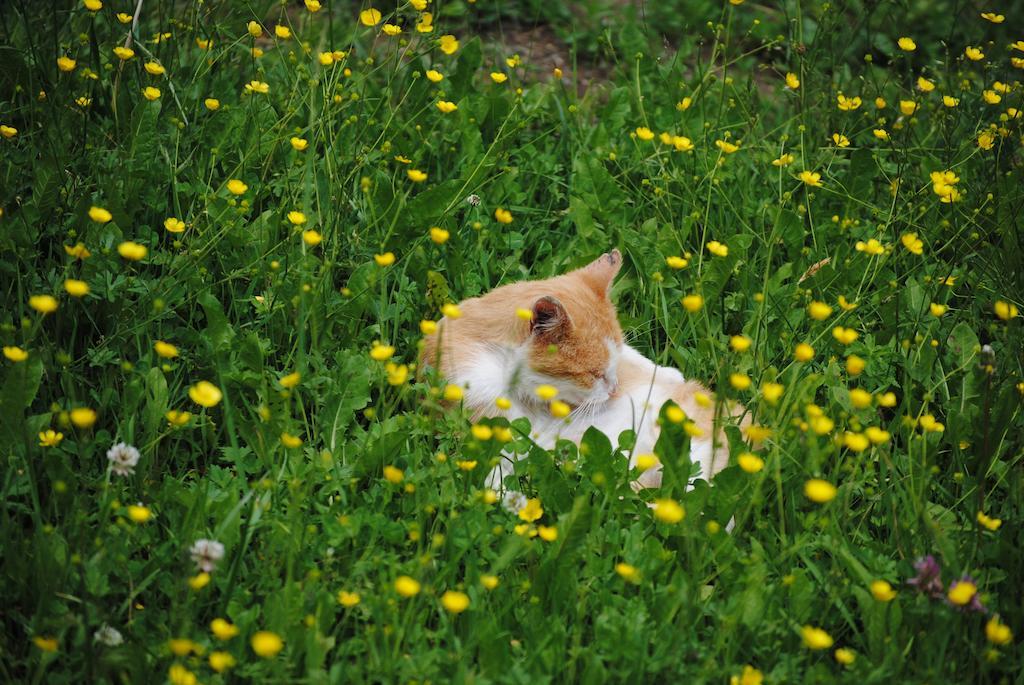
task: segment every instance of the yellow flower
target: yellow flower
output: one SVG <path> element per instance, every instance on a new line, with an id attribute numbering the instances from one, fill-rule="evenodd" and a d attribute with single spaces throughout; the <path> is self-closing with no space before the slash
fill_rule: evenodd
<path id="1" fill-rule="evenodd" d="M 499 207 L 495 211 L 494 216 L 497 221 L 502 224 L 511 224 L 513 220 L 512 214 L 509 210 Z"/>
<path id="2" fill-rule="evenodd" d="M 221 673 L 231 668 L 236 664 L 236 660 L 230 653 L 222 651 L 214 651 L 209 654 L 208 660 L 211 668 L 217 673 Z"/>
<path id="3" fill-rule="evenodd" d="M 306 8 L 310 13 L 314 13 L 318 12 L 321 8 L 321 3 L 317 0 L 304 0 L 304 4 Z"/>
<path id="4" fill-rule="evenodd" d="M 291 38 L 291 32 L 289 27 L 279 24 L 275 25 L 275 36 L 279 39 L 283 40 L 287 40 Z"/>
<path id="5" fill-rule="evenodd" d="M 389 359 L 395 353 L 395 347 L 388 345 L 384 345 L 378 342 L 374 342 L 373 346 L 369 354 L 370 354 L 371 358 L 379 362 L 383 362 Z"/>
<path id="6" fill-rule="evenodd" d="M 38 434 L 39 442 L 39 446 L 44 447 L 54 447 L 58 446 L 64 437 L 63 433 L 57 432 L 52 429 L 49 429 Z"/>
<path id="7" fill-rule="evenodd" d="M 815 353 L 814 348 L 808 344 L 804 343 L 800 343 L 795 347 L 794 354 L 794 358 L 800 362 L 806 362 L 811 360 Z"/>
<path id="8" fill-rule="evenodd" d="M 987 640 L 996 645 L 1006 645 L 1012 640 L 1013 636 L 1012 631 L 1009 626 L 1002 624 L 997 614 L 991 618 L 985 625 L 985 632 Z"/>
<path id="9" fill-rule="evenodd" d="M 157 88 L 151 86 L 147 86 L 147 87 L 143 89 L 142 93 L 145 98 L 150 101 L 155 101 L 161 97 L 161 91 Z"/>
<path id="10" fill-rule="evenodd" d="M 257 631 L 251 638 L 250 643 L 254 653 L 263 658 L 272 658 L 278 654 L 283 648 L 283 640 L 276 634 L 269 631 Z"/>
<path id="11" fill-rule="evenodd" d="M 511 408 L 512 404 L 511 400 L 504 397 L 500 397 L 495 400 L 495 404 L 499 409 L 503 410 L 507 410 Z"/>
<path id="12" fill-rule="evenodd" d="M 493 590 L 499 586 L 500 581 L 497 576 L 488 574 L 484 574 L 479 578 L 481 583 L 487 591 Z"/>
<path id="13" fill-rule="evenodd" d="M 31 308 L 44 315 L 54 312 L 58 307 L 58 302 L 56 298 L 50 295 L 34 295 L 29 297 L 28 303 Z"/>
<path id="14" fill-rule="evenodd" d="M 742 373 L 732 373 L 730 376 L 730 384 L 737 390 L 743 391 L 749 388 L 751 384 L 751 380 L 750 377 Z"/>
<path id="15" fill-rule="evenodd" d="M 968 605 L 977 593 L 977 586 L 973 583 L 969 581 L 960 581 L 955 583 L 947 593 L 947 599 L 953 604 L 959 606 Z"/>
<path id="16" fill-rule="evenodd" d="M 918 423 L 925 432 L 944 432 L 945 425 L 939 422 L 938 422 L 932 414 L 924 414 L 918 419 Z"/>
<path id="17" fill-rule="evenodd" d="M 501 72 L 491 72 L 490 77 L 493 82 L 499 84 L 504 83 L 508 78 L 506 74 Z"/>
<path id="18" fill-rule="evenodd" d="M 83 5 L 90 11 L 96 12 L 102 9 L 103 3 L 99 0 L 83 0 Z"/>
<path id="19" fill-rule="evenodd" d="M 16 128 L 10 126 L 4 125 L 0 125 L 0 133 L 3 137 L 8 139 L 12 138 L 17 135 L 18 131 Z"/>
<path id="20" fill-rule="evenodd" d="M 297 151 L 303 151 L 307 149 L 308 145 L 308 141 L 305 139 L 297 137 L 291 137 L 290 142 L 291 146 Z"/>
<path id="21" fill-rule="evenodd" d="M 260 38 L 263 34 L 263 27 L 257 22 L 251 19 L 247 24 L 247 31 L 250 36 L 254 38 Z"/>
<path id="22" fill-rule="evenodd" d="M 702 296 L 699 294 L 690 294 L 682 298 L 681 303 L 685 310 L 690 313 L 697 313 L 703 306 L 704 301 Z"/>
<path id="23" fill-rule="evenodd" d="M 401 27 L 397 25 L 389 23 L 385 23 L 382 27 L 382 31 L 385 35 L 392 36 L 399 35 L 401 32 Z"/>
<path id="24" fill-rule="evenodd" d="M 542 384 L 535 389 L 535 393 L 544 401 L 549 401 L 555 398 L 558 393 L 558 389 L 552 385 Z"/>
<path id="25" fill-rule="evenodd" d="M 744 472 L 752 474 L 761 471 L 764 466 L 764 460 L 753 453 L 747 452 L 740 454 L 737 458 L 737 462 L 739 466 Z"/>
<path id="26" fill-rule="evenodd" d="M 40 650 L 52 653 L 58 651 L 59 643 L 56 638 L 37 635 L 33 637 L 33 642 Z"/>
<path id="27" fill-rule="evenodd" d="M 784 390 L 784 386 L 782 384 L 771 382 L 767 382 L 762 385 L 761 390 L 762 397 L 770 404 L 773 405 L 779 400 Z"/>
<path id="28" fill-rule="evenodd" d="M 57 66 L 61 72 L 70 72 L 74 70 L 77 64 L 76 60 L 70 58 L 66 56 L 62 56 L 57 59 Z"/>
<path id="29" fill-rule="evenodd" d="M 420 592 L 421 586 L 419 582 L 408 576 L 402 575 L 395 579 L 394 585 L 395 591 L 404 598 L 412 598 Z"/>
<path id="30" fill-rule="evenodd" d="M 781 167 L 787 166 L 795 161 L 795 156 L 790 153 L 785 153 L 778 158 L 771 161 L 772 166 Z"/>
<path id="31" fill-rule="evenodd" d="M 978 61 L 983 60 L 985 56 L 981 49 L 976 47 L 969 46 L 965 48 L 964 53 L 967 58 L 972 61 Z"/>
<path id="32" fill-rule="evenodd" d="M 207 109 L 211 111 L 217 111 L 220 107 L 220 101 L 215 98 L 206 98 L 204 101 L 204 105 Z"/>
<path id="33" fill-rule="evenodd" d="M 833 644 L 833 639 L 827 632 L 820 628 L 815 627 L 808 625 L 801 627 L 801 633 L 804 645 L 811 650 L 822 650 L 830 648 Z"/>
<path id="34" fill-rule="evenodd" d="M 480 424 L 474 424 L 471 428 L 471 433 L 475 439 L 482 441 L 490 440 L 493 436 L 493 430 L 488 426 Z"/>
<path id="35" fill-rule="evenodd" d="M 685 516 L 685 510 L 679 503 L 674 500 L 665 498 L 655 499 L 653 513 L 658 520 L 668 524 L 675 524 L 683 520 Z"/>
<path id="36" fill-rule="evenodd" d="M 319 63 L 323 66 L 327 66 L 331 65 L 334 61 L 334 56 L 332 52 L 321 52 L 318 56 Z"/>
<path id="37" fill-rule="evenodd" d="M 798 175 L 798 179 L 809 186 L 818 187 L 822 187 L 821 178 L 821 173 L 805 170 Z"/>
<path id="38" fill-rule="evenodd" d="M 731 154 L 735 152 L 739 149 L 739 145 L 720 139 L 715 141 L 715 146 L 725 154 Z"/>
<path id="39" fill-rule="evenodd" d="M 833 337 L 839 342 L 844 345 L 848 345 L 855 341 L 860 336 L 854 329 L 837 326 L 833 330 Z"/>
<path id="40" fill-rule="evenodd" d="M 188 582 L 190 588 L 195 591 L 199 591 L 208 585 L 211 579 L 209 572 L 201 572 L 193 576 L 189 577 Z"/>
<path id="41" fill-rule="evenodd" d="M 387 380 L 390 386 L 399 386 L 405 383 L 408 377 L 409 368 L 406 364 L 397 365 L 392 362 L 388 362 L 385 366 L 385 371 L 387 375 Z"/>
<path id="42" fill-rule="evenodd" d="M 837 488 L 829 482 L 819 479 L 811 479 L 805 482 L 804 493 L 807 498 L 816 503 L 823 504 L 828 502 L 835 498 L 837 494 Z"/>
<path id="43" fill-rule="evenodd" d="M 449 590 L 444 592 L 440 600 L 443 607 L 450 613 L 457 614 L 464 612 L 470 606 L 470 599 L 468 595 L 462 592 Z"/>
<path id="44" fill-rule="evenodd" d="M 450 235 L 449 231 L 439 227 L 430 227 L 429 233 L 431 241 L 439 245 L 443 244 L 448 241 Z"/>
<path id="45" fill-rule="evenodd" d="M 78 428 L 87 429 L 93 426 L 97 419 L 97 415 L 96 411 L 90 408 L 76 408 L 70 411 L 71 422 Z"/>
<path id="46" fill-rule="evenodd" d="M 680 111 L 686 111 L 691 106 L 692 102 L 692 97 L 683 97 L 676 105 L 676 109 Z"/>
<path id="47" fill-rule="evenodd" d="M 811 318 L 819 321 L 827 319 L 833 313 L 833 308 L 825 303 L 818 301 L 812 301 L 807 308 L 808 313 Z"/>
<path id="48" fill-rule="evenodd" d="M 107 210 L 103 208 L 95 206 L 91 206 L 88 212 L 89 217 L 93 222 L 104 224 L 112 220 L 112 214 Z"/>
<path id="49" fill-rule="evenodd" d="M 834 657 L 837 662 L 843 665 L 850 665 L 856 660 L 856 653 L 852 650 L 848 648 L 840 648 L 835 650 Z"/>
<path id="50" fill-rule="evenodd" d="M 787 87 L 793 90 L 799 89 L 801 83 L 797 75 L 789 71 L 785 76 L 785 82 Z"/>
<path id="51" fill-rule="evenodd" d="M 369 27 L 377 25 L 381 21 L 382 17 L 381 12 L 374 8 L 369 8 L 360 12 L 359 18 L 362 24 Z"/>
<path id="52" fill-rule="evenodd" d="M 861 98 L 858 96 L 847 97 L 841 94 L 838 94 L 837 99 L 838 109 L 842 111 L 853 111 L 859 108 L 862 103 Z"/>
<path id="53" fill-rule="evenodd" d="M 140 524 L 144 523 L 150 520 L 152 516 L 151 510 L 147 507 L 140 504 L 135 505 L 129 505 L 127 508 L 127 516 L 134 522 Z"/>
<path id="54" fill-rule="evenodd" d="M 549 526 L 539 525 L 537 531 L 542 540 L 549 542 L 552 542 L 556 540 L 558 536 L 557 529 L 555 526 Z"/>
<path id="55" fill-rule="evenodd" d="M 849 395 L 851 402 L 855 408 L 862 409 L 870 407 L 872 403 L 873 397 L 871 393 L 860 388 L 854 388 L 849 390 Z"/>
<path id="56" fill-rule="evenodd" d="M 192 414 L 186 411 L 170 410 L 164 415 L 171 427 L 180 427 L 188 423 L 191 418 Z"/>
<path id="57" fill-rule="evenodd" d="M 873 129 L 873 135 L 878 139 L 883 141 L 887 141 L 891 138 L 888 133 L 885 129 Z"/>
<path id="58" fill-rule="evenodd" d="M 437 323 L 434 321 L 425 319 L 420 321 L 420 329 L 422 334 L 426 335 L 430 335 L 436 332 L 437 328 Z"/>
<path id="59" fill-rule="evenodd" d="M 993 135 L 990 132 L 986 131 L 978 135 L 977 144 L 979 148 L 986 151 L 993 148 L 995 139 Z"/>
<path id="60" fill-rule="evenodd" d="M 246 93 L 252 93 L 265 94 L 269 93 L 269 84 L 258 80 L 253 80 L 245 85 L 244 89 Z"/>
<path id="61" fill-rule="evenodd" d="M 304 242 L 307 246 L 314 247 L 322 242 L 322 236 L 317 230 L 310 229 L 303 231 L 302 236 Z"/>
<path id="62" fill-rule="evenodd" d="M 408 169 L 407 174 L 408 178 L 412 181 L 418 183 L 422 182 L 426 180 L 428 176 L 426 173 L 416 169 Z"/>
<path id="63" fill-rule="evenodd" d="M 649 141 L 654 139 L 655 135 L 648 127 L 638 127 L 635 129 L 635 133 L 638 138 L 644 141 Z"/>
<path id="64" fill-rule="evenodd" d="M 717 241 L 713 240 L 706 245 L 708 251 L 714 255 L 721 257 L 726 257 L 729 251 L 727 246 Z"/>
<path id="65" fill-rule="evenodd" d="M 463 391 L 461 387 L 453 384 L 449 384 L 445 386 L 442 394 L 443 400 L 450 402 L 457 402 L 463 399 Z"/>
<path id="66" fill-rule="evenodd" d="M 730 346 L 735 352 L 740 353 L 747 351 L 752 344 L 752 340 L 747 335 L 735 335 L 730 337 Z"/>
<path id="67" fill-rule="evenodd" d="M 172 344 L 159 340 L 154 342 L 154 349 L 159 356 L 165 358 L 174 358 L 179 355 L 179 351 L 177 347 Z"/>
<path id="68" fill-rule="evenodd" d="M 887 392 L 878 396 L 878 406 L 889 408 L 896 406 L 897 402 L 897 398 L 894 392 Z"/>
<path id="69" fill-rule="evenodd" d="M 383 476 L 389 483 L 396 484 L 401 483 L 404 478 L 404 472 L 393 465 L 386 465 L 383 469 Z"/>
<path id="70" fill-rule="evenodd" d="M 218 387 L 208 381 L 202 380 L 191 386 L 188 392 L 190 398 L 197 404 L 206 408 L 211 408 L 217 405 L 223 399 L 223 393 Z"/>
<path id="71" fill-rule="evenodd" d="M 850 144 L 850 140 L 844 135 L 835 132 L 832 136 L 833 141 L 836 145 L 841 148 L 847 148 Z"/>
<path id="72" fill-rule="evenodd" d="M 999 103 L 1002 99 L 1000 95 L 993 90 L 985 89 L 982 94 L 984 99 L 987 104 L 994 105 Z"/>
<path id="73" fill-rule="evenodd" d="M 440 47 L 441 51 L 448 55 L 451 55 L 459 49 L 459 42 L 454 35 L 447 34 L 440 37 Z"/>
<path id="74" fill-rule="evenodd" d="M 68 294 L 74 297 L 82 297 L 89 293 L 90 289 L 88 285 L 85 281 L 73 279 L 67 279 L 64 284 L 64 288 Z"/>
<path id="75" fill-rule="evenodd" d="M 144 68 L 149 75 L 158 76 L 162 75 L 167 71 L 163 66 L 156 62 L 145 62 Z"/>
<path id="76" fill-rule="evenodd" d="M 441 100 L 436 103 L 437 109 L 443 113 L 450 113 L 457 110 L 458 106 L 453 102 Z"/>
<path id="77" fill-rule="evenodd" d="M 287 218 L 290 223 L 296 226 L 306 223 L 307 219 L 304 213 L 296 210 L 292 210 L 287 214 Z"/>
<path id="78" fill-rule="evenodd" d="M 17 346 L 3 346 L 3 355 L 9 360 L 16 363 L 24 361 L 28 358 L 29 355 L 27 351 Z"/>
<path id="79" fill-rule="evenodd" d="M 915 41 L 911 38 L 907 37 L 900 37 L 897 42 L 898 45 L 901 50 L 909 52 L 916 50 L 916 45 Z"/>
<path id="80" fill-rule="evenodd" d="M 133 49 L 122 46 L 118 46 L 113 49 L 114 54 L 121 60 L 123 61 L 133 58 L 135 53 Z"/>
<path id="81" fill-rule="evenodd" d="M 885 253 L 885 247 L 876 239 L 872 238 L 866 242 L 858 241 L 855 246 L 856 250 L 862 252 L 872 255 L 880 255 Z"/>
<path id="82" fill-rule="evenodd" d="M 124 241 L 118 245 L 117 250 L 122 257 L 131 261 L 139 261 L 145 258 L 148 253 L 148 248 L 144 245 L 139 244 L 132 241 Z"/>
<path id="83" fill-rule="evenodd" d="M 184 231 L 186 227 L 184 222 L 175 217 L 168 217 L 163 223 L 165 229 L 172 233 L 180 233 Z"/>
<path id="84" fill-rule="evenodd" d="M 943 103 L 947 108 L 951 108 L 956 107 L 959 103 L 959 99 L 948 95 L 944 95 L 942 99 Z"/>
<path id="85" fill-rule="evenodd" d="M 923 252 L 923 242 L 918 237 L 917 233 L 908 233 L 901 236 L 901 242 L 907 250 L 916 255 L 921 255 Z"/>
<path id="86" fill-rule="evenodd" d="M 911 100 L 901 100 L 899 103 L 899 107 L 902 114 L 906 116 L 913 115 L 917 111 L 918 105 L 915 101 Z"/>
<path id="87" fill-rule="evenodd" d="M 874 580 L 869 587 L 870 591 L 875 600 L 882 602 L 888 602 L 892 600 L 896 597 L 897 593 L 892 587 L 890 583 L 884 580 Z"/>
<path id="88" fill-rule="evenodd" d="M 934 83 L 921 75 L 917 80 L 917 85 L 918 89 L 925 93 L 933 91 L 935 87 Z"/>
<path id="89" fill-rule="evenodd" d="M 518 518 L 528 523 L 532 523 L 542 517 L 544 513 L 540 500 L 537 498 L 530 498 L 527 502 L 518 512 Z"/>
<path id="90" fill-rule="evenodd" d="M 432 32 L 434 28 L 432 22 L 432 14 L 424 11 L 416 25 L 416 31 L 422 33 L 428 33 Z"/>
<path id="91" fill-rule="evenodd" d="M 877 445 L 886 443 L 890 438 L 890 434 L 886 431 L 877 427 L 869 427 L 865 429 L 864 434 L 872 444 Z"/>
<path id="92" fill-rule="evenodd" d="M 302 437 L 295 436 L 287 432 L 282 432 L 280 436 L 280 441 L 286 448 L 293 449 L 300 447 L 303 443 Z"/>
<path id="93" fill-rule="evenodd" d="M 999 24 L 1005 22 L 1005 16 L 1001 14 L 997 14 L 993 12 L 984 12 L 979 15 L 983 18 L 992 23 Z"/>
<path id="94" fill-rule="evenodd" d="M 556 400 L 551 403 L 549 409 L 552 416 L 559 419 L 568 417 L 572 411 L 572 406 L 562 401 Z"/>
<path id="95" fill-rule="evenodd" d="M 624 562 L 616 563 L 615 569 L 616 573 L 625 580 L 629 582 L 636 582 L 639 578 L 639 570 L 634 566 Z"/>
<path id="96" fill-rule="evenodd" d="M 677 152 L 688 152 L 693 150 L 694 146 L 692 142 L 688 137 L 682 136 L 673 136 L 671 138 L 671 143 Z"/>
<path id="97" fill-rule="evenodd" d="M 993 531 L 997 530 L 1001 525 L 1003 520 L 996 518 L 990 517 L 983 512 L 979 511 L 976 518 L 977 522 L 988 530 Z"/>
<path id="98" fill-rule="evenodd" d="M 337 597 L 337 602 L 346 608 L 351 608 L 359 604 L 361 600 L 360 594 L 343 590 L 338 592 Z"/>
<path id="99" fill-rule="evenodd" d="M 1015 304 L 1001 300 L 997 300 L 993 306 L 994 312 L 999 319 L 1004 320 L 1010 320 L 1014 318 L 1018 315 L 1018 308 Z"/>
<path id="100" fill-rule="evenodd" d="M 434 83 L 438 83 L 444 78 L 443 74 L 436 70 L 431 69 L 426 71 L 425 76 L 426 74 L 427 79 Z"/>
<path id="101" fill-rule="evenodd" d="M 936 317 L 940 317 L 945 314 L 948 309 L 948 305 L 936 303 L 931 303 L 929 306 L 930 313 Z"/>

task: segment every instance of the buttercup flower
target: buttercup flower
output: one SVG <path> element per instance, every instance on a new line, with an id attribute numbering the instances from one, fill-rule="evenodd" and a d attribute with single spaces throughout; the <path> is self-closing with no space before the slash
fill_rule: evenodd
<path id="1" fill-rule="evenodd" d="M 382 19 L 382 15 L 380 11 L 374 8 L 368 8 L 360 12 L 359 19 L 362 24 L 369 27 L 377 25 Z"/>
<path id="2" fill-rule="evenodd" d="M 822 187 L 821 178 L 821 173 L 805 170 L 798 175 L 799 180 L 809 186 L 816 187 Z"/>
<path id="3" fill-rule="evenodd" d="M 875 599 L 880 602 L 888 602 L 892 600 L 896 597 L 897 593 L 892 587 L 890 583 L 884 580 L 875 580 L 870 585 L 870 592 Z"/>
<path id="4" fill-rule="evenodd" d="M 420 592 L 421 586 L 419 582 L 412 578 L 406 575 L 402 575 L 395 579 L 394 585 L 395 591 L 401 596 L 407 598 L 413 597 Z"/>
<path id="5" fill-rule="evenodd" d="M 495 211 L 494 216 L 497 221 L 502 224 L 511 224 L 513 220 L 512 214 L 509 210 L 499 207 Z"/>
<path id="6" fill-rule="evenodd" d="M 977 585 L 970 576 L 965 575 L 960 579 L 952 582 L 946 596 L 948 602 L 966 611 L 983 612 L 984 608 L 978 595 Z"/>
<path id="7" fill-rule="evenodd" d="M 464 612 L 470 606 L 470 599 L 468 595 L 463 592 L 448 590 L 442 596 L 440 601 L 443 607 L 450 613 L 457 614 Z"/>
<path id="8" fill-rule="evenodd" d="M 823 504 L 831 501 L 837 494 L 837 488 L 829 482 L 819 479 L 811 479 L 805 482 L 804 491 L 805 496 L 812 501 L 819 504 Z"/>
<path id="9" fill-rule="evenodd" d="M 537 520 L 543 516 L 544 511 L 539 498 L 530 498 L 525 504 L 517 513 L 518 517 L 525 522 L 531 523 Z"/>
<path id="10" fill-rule="evenodd" d="M 915 42 L 912 38 L 908 37 L 900 37 L 897 42 L 900 49 L 907 52 L 911 52 L 915 50 L 917 46 Z"/>
<path id="11" fill-rule="evenodd" d="M 801 627 L 801 634 L 804 645 L 809 649 L 814 650 L 822 650 L 830 648 L 834 643 L 833 639 L 827 632 L 820 628 L 815 627 L 808 625 Z"/>
<path id="12" fill-rule="evenodd" d="M 275 657 L 283 648 L 283 641 L 277 634 L 269 631 L 258 631 L 250 638 L 250 644 L 253 651 L 256 655 L 266 659 Z"/>
<path id="13" fill-rule="evenodd" d="M 189 396 L 195 403 L 207 408 L 211 408 L 217 405 L 223 397 L 222 391 L 216 386 L 208 381 L 202 380 L 190 387 L 188 392 Z"/>
<path id="14" fill-rule="evenodd" d="M 669 524 L 675 524 L 683 520 L 685 516 L 685 510 L 679 503 L 674 500 L 665 498 L 655 499 L 653 511 L 654 516 L 660 521 Z"/>
<path id="15" fill-rule="evenodd" d="M 57 432 L 52 429 L 48 429 L 38 434 L 39 442 L 39 446 L 44 447 L 57 447 L 64 438 L 63 433 Z"/>
<path id="16" fill-rule="evenodd" d="M 793 90 L 799 89 L 801 83 L 799 79 L 796 74 L 790 72 L 785 75 L 785 82 L 787 87 Z"/>
<path id="17" fill-rule="evenodd" d="M 69 416 L 72 423 L 78 428 L 85 429 L 91 428 L 95 423 L 98 417 L 97 412 L 90 408 L 79 407 L 71 410 Z"/>
<path id="18" fill-rule="evenodd" d="M 458 50 L 460 45 L 459 42 L 454 35 L 448 34 L 441 36 L 439 45 L 442 52 L 448 55 L 454 54 Z"/>
<path id="19" fill-rule="evenodd" d="M 1010 627 L 1002 623 L 998 615 L 994 616 L 986 623 L 985 628 L 986 639 L 990 642 L 996 645 L 1005 645 L 1011 642 L 1013 635 Z"/>

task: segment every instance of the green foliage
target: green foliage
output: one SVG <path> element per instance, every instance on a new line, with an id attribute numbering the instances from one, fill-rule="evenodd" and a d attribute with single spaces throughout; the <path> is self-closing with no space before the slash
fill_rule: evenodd
<path id="1" fill-rule="evenodd" d="M 328 1 L 315 13 L 296 3 L 143 3 L 128 60 L 113 53 L 129 37 L 134 3 L 109 1 L 100 9 L 15 3 L 0 8 L 0 299 L 0 436 L 3 442 L 2 679 L 29 682 L 205 682 L 412 682 L 665 681 L 738 682 L 791 682 L 1011 682 L 1022 669 L 1022 457 L 1022 170 L 1020 10 L 993 24 L 967 3 L 624 3 L 595 0 L 578 4 L 461 2 L 392 8 L 371 28 L 350 5 Z M 661 407 L 662 489 L 634 492 L 628 461 L 635 437 L 589 431 L 579 445 L 562 441 L 550 452 L 533 445 L 527 422 L 471 418 L 441 398 L 443 383 L 415 369 L 422 322 L 439 319 L 442 307 L 505 283 L 560 274 L 618 246 L 626 260 L 613 293 L 631 345 L 709 386 L 749 408 L 754 437 L 731 426 L 732 461 L 710 484 L 693 477 L 687 423 Z M 969 574 L 988 613 L 969 612 L 907 586 L 916 559 L 931 554 L 942 564 L 944 585 Z M 485 474 L 504 449 L 524 456 L 515 467 L 524 493 L 544 510 L 534 521 L 484 488 Z M 501 43 L 506 29 L 542 27 L 579 69 L 551 76 L 549 55 L 515 55 Z M 222 542 L 225 552 L 206 577 L 189 552 L 199 539 Z M 142 453 L 130 476 L 114 471 L 106 453 L 122 441 Z M 260 630 L 284 640 L 281 653 L 258 657 L 250 640 Z M 838 486 L 834 500 L 815 504 L 804 492 L 811 478 Z M 804 626 L 824 628 L 835 645 L 812 651 L 801 639 Z M 468 610 L 453 613 L 439 601 L 447 590 L 467 595 Z M 419 581 L 420 591 L 406 598 L 394 586 L 400 575 Z M 213 619 L 229 619 L 238 635 L 211 634 Z M 893 585 L 895 600 L 879 600 L 878 579 Z M 800 342 L 815 348 L 811 360 L 793 359 Z M 692 313 L 680 303 L 689 294 L 704 298 Z M 457 50 L 441 50 L 443 34 L 458 36 Z M 739 352 L 729 340 L 742 334 L 753 344 Z M 51 312 L 32 296 L 57 297 Z M 675 502 L 686 517 L 668 523 Z"/>

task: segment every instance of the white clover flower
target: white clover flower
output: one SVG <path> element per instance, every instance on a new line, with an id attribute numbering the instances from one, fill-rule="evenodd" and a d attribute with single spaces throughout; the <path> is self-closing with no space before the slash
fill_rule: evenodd
<path id="1" fill-rule="evenodd" d="M 502 497 L 502 506 L 511 513 L 516 514 L 526 506 L 528 501 L 527 497 L 521 492 L 511 490 L 507 490 Z"/>
<path id="2" fill-rule="evenodd" d="M 107 452 L 107 457 L 111 465 L 111 470 L 116 474 L 122 476 L 128 476 L 134 474 L 134 468 L 137 464 L 140 458 L 140 454 L 137 448 L 122 442 L 114 445 Z"/>
<path id="3" fill-rule="evenodd" d="M 474 207 L 481 205 L 481 198 L 475 194 L 471 194 L 466 198 L 466 202 L 470 205 Z"/>
<path id="4" fill-rule="evenodd" d="M 224 556 L 225 550 L 223 544 L 217 541 L 205 539 L 199 539 L 194 543 L 190 549 L 190 554 L 192 559 L 196 564 L 198 569 L 205 572 L 211 572 L 215 569 L 217 564 Z"/>
<path id="5" fill-rule="evenodd" d="M 111 647 L 114 647 L 122 644 L 124 640 L 122 635 L 119 631 L 105 622 L 94 634 L 93 638 L 95 642 Z"/>

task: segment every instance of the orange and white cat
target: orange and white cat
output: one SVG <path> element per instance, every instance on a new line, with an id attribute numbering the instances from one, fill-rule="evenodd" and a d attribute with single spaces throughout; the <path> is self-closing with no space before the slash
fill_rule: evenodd
<path id="1" fill-rule="evenodd" d="M 631 468 L 639 455 L 653 453 L 660 429 L 657 420 L 662 404 L 672 399 L 703 434 L 691 440 L 691 461 L 700 463 L 702 477 L 709 480 L 728 463 L 728 452 L 720 425 L 716 425 L 714 404 L 698 401 L 700 393 L 711 398 L 711 392 L 698 383 L 686 380 L 677 369 L 657 365 L 624 342 L 616 311 L 609 297 L 611 285 L 622 264 L 622 255 L 615 249 L 582 268 L 550 279 L 513 283 L 458 304 L 462 316 L 442 319 L 435 333 L 425 338 L 420 362 L 437 368 L 448 382 L 464 388 L 463 403 L 477 419 L 485 416 L 526 417 L 531 421 L 533 441 L 550 450 L 558 438 L 579 442 L 586 430 L 593 425 L 615 442 L 622 431 L 633 430 L 637 439 L 631 454 Z M 540 385 L 552 385 L 558 390 L 557 398 L 573 407 L 568 417 L 556 418 L 535 392 Z M 505 455 L 488 476 L 487 486 L 501 491 L 514 466 L 512 455 Z M 637 487 L 658 487 L 661 482 L 660 464 L 640 475 Z M 495 402 L 505 397 L 512 405 L 503 411 Z M 530 311 L 533 317 L 517 316 L 519 310 Z"/>

